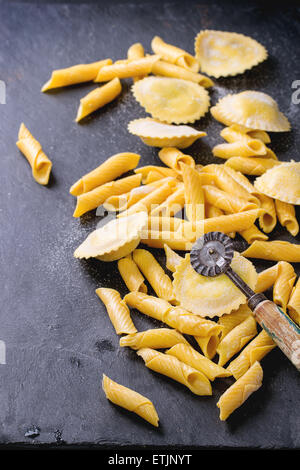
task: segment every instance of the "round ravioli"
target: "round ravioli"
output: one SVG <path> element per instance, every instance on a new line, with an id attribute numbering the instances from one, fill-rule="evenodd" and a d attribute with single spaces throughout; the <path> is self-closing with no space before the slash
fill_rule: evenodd
<path id="1" fill-rule="evenodd" d="M 220 316 L 237 308 L 242 304 L 246 303 L 246 297 L 232 282 L 225 274 L 214 277 L 206 277 L 197 273 L 192 267 L 190 263 L 190 255 L 188 254 L 180 263 L 176 268 L 174 275 L 173 286 L 176 299 L 180 304 L 184 308 L 195 314 L 205 317 L 209 317 Z M 254 290 L 257 282 L 257 273 L 253 264 L 247 259 L 235 252 L 231 265 L 232 269 Z"/>
<path id="2" fill-rule="evenodd" d="M 211 113 L 215 119 L 221 122 L 227 126 L 229 126 L 233 123 L 239 124 L 252 129 L 279 132 L 290 131 L 290 123 L 283 113 L 279 111 L 276 101 L 268 95 L 262 92 L 248 90 L 234 95 L 230 94 L 218 101 L 217 105 L 211 108 Z"/>
<path id="3" fill-rule="evenodd" d="M 130 253 L 136 248 L 140 241 L 140 236 L 142 231 L 147 225 L 147 221 L 148 217 L 146 212 L 140 212 L 121 218 L 112 220 L 105 225 L 93 231 L 79 247 L 75 250 L 74 255 L 75 258 L 86 259 L 93 257 L 97 258 L 103 261 L 113 261 L 122 258 Z"/>
<path id="4" fill-rule="evenodd" d="M 239 74 L 263 61 L 267 58 L 267 51 L 260 43 L 253 39 L 242 34 L 211 30 L 203 30 L 197 36 L 195 42 L 195 52 L 201 71 L 216 78 L 220 77 L 233 76 Z"/>
<path id="5" fill-rule="evenodd" d="M 264 194 L 275 199 L 291 204 L 300 205 L 300 162 L 287 162 L 268 170 L 261 176 L 257 178 L 254 183 L 255 188 Z"/>
<path id="6" fill-rule="evenodd" d="M 132 87 L 133 93 L 136 99 L 152 117 L 164 122 L 177 124 L 193 122 L 203 116 L 208 110 L 210 102 L 208 93 L 205 88 L 195 83 L 185 80 L 173 78 L 155 77 L 152 76 L 136 82 Z"/>
<path id="7" fill-rule="evenodd" d="M 207 135 L 205 132 L 195 130 L 195 129 L 189 126 L 183 125 L 176 126 L 174 125 L 162 123 L 152 118 L 143 118 L 141 119 L 134 120 L 129 123 L 128 128 L 129 132 L 140 137 L 144 143 L 150 146 L 163 147 L 170 147 L 185 148 L 193 144 L 198 139 Z"/>

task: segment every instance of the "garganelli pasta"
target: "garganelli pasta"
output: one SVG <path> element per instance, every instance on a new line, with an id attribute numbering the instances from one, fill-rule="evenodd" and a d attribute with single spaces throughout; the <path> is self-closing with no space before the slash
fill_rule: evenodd
<path id="1" fill-rule="evenodd" d="M 180 165 L 184 185 L 186 210 L 187 218 L 193 223 L 205 218 L 204 217 L 204 194 L 201 183 L 201 178 L 198 172 L 194 169 L 186 164 L 181 162 Z"/>
<path id="2" fill-rule="evenodd" d="M 255 158 L 247 157 L 243 157 L 235 156 L 237 157 L 232 157 L 227 160 L 224 167 L 229 167 L 244 174 L 255 176 L 259 176 L 264 174 L 267 170 L 281 164 L 282 163 L 274 159 L 266 158 L 261 158 L 257 157 Z"/>
<path id="3" fill-rule="evenodd" d="M 298 222 L 296 218 L 295 209 L 293 205 L 285 202 L 280 201 L 275 199 L 276 214 L 281 225 L 287 229 L 295 238 L 299 232 L 299 226 Z"/>
<path id="4" fill-rule="evenodd" d="M 197 83 L 202 86 L 206 88 L 213 86 L 212 80 L 207 77 L 203 75 L 184 68 L 168 62 L 161 60 L 157 60 L 153 65 L 151 72 L 155 75 L 168 77 L 182 79 Z"/>
<path id="5" fill-rule="evenodd" d="M 95 82 L 102 82 L 111 80 L 117 78 L 142 77 L 149 74 L 151 72 L 154 62 L 160 59 L 158 55 L 154 55 L 123 62 L 115 63 L 111 65 L 107 65 L 101 68 L 98 73 L 95 79 Z"/>
<path id="6" fill-rule="evenodd" d="M 166 348 L 170 348 L 175 345 L 179 343 L 183 344 L 188 345 L 188 343 L 182 335 L 177 331 L 173 329 L 165 328 L 154 328 L 156 329 L 151 329 L 141 332 L 125 336 L 120 339 L 120 346 L 123 347 L 128 346 L 135 350 L 143 348 L 162 349 Z"/>
<path id="7" fill-rule="evenodd" d="M 133 390 L 119 384 L 111 380 L 110 378 L 103 374 L 102 387 L 108 400 L 117 405 L 130 411 L 135 413 L 147 421 L 157 428 L 159 419 L 155 408 L 153 404 L 149 399 Z"/>
<path id="8" fill-rule="evenodd" d="M 288 311 L 291 318 L 299 325 L 300 325 L 300 281 L 298 278 L 298 280 L 292 291 L 287 307 L 288 307 Z"/>
<path id="9" fill-rule="evenodd" d="M 158 54 L 166 61 L 184 68 L 193 72 L 197 72 L 199 68 L 197 61 L 192 55 L 181 49 L 175 46 L 165 43 L 159 36 L 155 36 L 152 40 L 151 45 L 152 49 L 155 54 Z"/>
<path id="10" fill-rule="evenodd" d="M 117 334 L 132 334 L 138 332 L 134 325 L 131 319 L 129 310 L 125 302 L 121 298 L 119 292 L 113 289 L 107 288 L 96 288 L 96 293 L 105 305 L 108 314 Z"/>
<path id="11" fill-rule="evenodd" d="M 236 156 L 244 157 L 259 156 L 264 156 L 267 152 L 264 144 L 259 140 L 254 139 L 250 139 L 246 141 L 244 140 L 240 140 L 235 142 L 216 145 L 213 149 L 213 155 L 220 158 L 227 159 Z"/>
<path id="12" fill-rule="evenodd" d="M 32 176 L 39 184 L 46 185 L 48 184 L 52 167 L 52 163 L 43 151 L 41 145 L 32 135 L 22 122 L 19 131 L 18 136 L 18 140 L 16 144 L 19 149 L 24 155 L 28 161 L 32 169 Z"/>
<path id="13" fill-rule="evenodd" d="M 258 390 L 262 384 L 263 375 L 263 371 L 261 367 L 259 362 L 255 362 L 245 374 L 241 377 L 230 387 L 221 396 L 217 404 L 217 405 L 220 410 L 220 420 L 224 421 L 229 417 L 231 413 L 243 404 L 251 394 Z"/>
<path id="14" fill-rule="evenodd" d="M 164 247 L 166 258 L 166 265 L 167 269 L 171 271 L 171 272 L 175 272 L 176 268 L 180 263 L 182 259 L 182 257 L 180 256 L 174 251 L 166 244 L 165 243 Z"/>
<path id="15" fill-rule="evenodd" d="M 135 60 L 143 58 L 145 56 L 144 52 L 144 48 L 142 44 L 140 43 L 135 43 L 128 49 L 127 54 L 128 60 Z M 133 77 L 133 79 L 134 82 L 139 80 L 140 79 L 145 77 L 143 76 L 137 76 Z M 153 65 L 152 68 L 153 70 Z"/>
<path id="16" fill-rule="evenodd" d="M 252 313 L 249 307 L 245 304 L 242 304 L 238 309 L 231 312 L 232 313 L 222 315 L 218 320 L 218 324 L 223 327 L 220 336 L 220 340 L 223 340 L 230 331 L 237 326 L 243 322 L 248 316 L 252 314 Z"/>
<path id="17" fill-rule="evenodd" d="M 213 359 L 216 354 L 218 345 L 220 341 L 219 334 L 220 333 L 213 333 L 210 335 L 205 337 L 201 337 L 195 336 L 195 339 L 204 355 L 206 357 L 210 359 Z"/>
<path id="18" fill-rule="evenodd" d="M 297 263 L 300 262 L 300 245 L 294 244 L 289 242 L 278 240 L 272 241 L 254 241 L 242 254 L 243 256 L 252 258 L 256 258 L 274 261 L 284 261 Z"/>
<path id="19" fill-rule="evenodd" d="M 189 388 L 195 395 L 211 395 L 212 393 L 210 382 L 206 376 L 201 372 L 180 361 L 175 357 L 157 351 L 150 348 L 142 348 L 136 353 L 144 360 L 146 367 L 147 367 L 154 371 L 167 376 L 179 382 Z"/>
<path id="20" fill-rule="evenodd" d="M 114 78 L 106 84 L 93 90 L 80 100 L 80 105 L 77 114 L 76 118 L 76 122 L 78 122 L 87 116 L 115 99 L 122 91 L 122 87 L 119 78 Z"/>
<path id="21" fill-rule="evenodd" d="M 118 261 L 118 268 L 121 275 L 129 291 L 139 291 L 147 293 L 147 287 L 144 282 L 144 278 L 142 275 L 133 259 L 131 253 L 129 255 L 123 258 Z"/>
<path id="22" fill-rule="evenodd" d="M 172 147 L 167 147 L 161 149 L 158 154 L 159 157 L 162 162 L 169 167 L 182 174 L 182 170 L 180 164 L 180 163 L 184 163 L 186 165 L 190 167 L 195 168 L 195 162 L 194 158 L 187 154 L 185 154 L 176 148 Z"/>

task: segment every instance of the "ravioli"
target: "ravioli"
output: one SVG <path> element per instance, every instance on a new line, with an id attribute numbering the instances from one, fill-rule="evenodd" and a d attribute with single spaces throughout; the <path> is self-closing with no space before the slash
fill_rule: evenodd
<path id="1" fill-rule="evenodd" d="M 208 111 L 210 101 L 208 93 L 206 89 L 196 83 L 185 80 L 173 78 L 156 77 L 151 76 L 137 82 L 133 85 L 132 90 L 136 99 L 152 117 L 164 122 L 177 124 L 184 123 L 191 123 L 200 118 Z"/>
<path id="2" fill-rule="evenodd" d="M 195 130 L 195 129 L 189 126 L 183 125 L 176 126 L 171 124 L 166 124 L 151 118 L 142 118 L 131 121 L 128 126 L 128 130 L 132 134 L 139 136 L 146 145 L 158 147 L 170 147 L 185 148 L 190 146 L 198 139 L 207 135 L 205 132 Z"/>
<path id="3" fill-rule="evenodd" d="M 232 282 L 225 274 L 214 277 L 206 277 L 199 274 L 193 269 L 190 263 L 190 255 L 188 254 L 175 269 L 173 285 L 176 299 L 182 307 L 197 315 L 204 317 L 209 317 L 220 316 L 238 308 L 242 304 L 246 303 L 246 297 Z M 236 252 L 231 264 L 232 269 L 239 274 L 244 281 L 254 290 L 257 282 L 257 274 L 255 268 L 251 262 Z"/>
<path id="4" fill-rule="evenodd" d="M 276 101 L 270 96 L 262 92 L 248 90 L 234 95 L 230 94 L 219 100 L 216 106 L 212 107 L 210 111 L 214 118 L 227 126 L 229 126 L 234 123 L 242 125 L 252 129 L 276 132 L 284 132 L 290 130 L 290 123 L 283 113 L 279 111 Z"/>
<path id="5" fill-rule="evenodd" d="M 203 30 L 196 36 L 195 45 L 195 54 L 200 66 L 201 71 L 209 75 L 217 78 L 221 77 L 232 76 L 242 73 L 263 61 L 267 58 L 267 52 L 264 46 L 255 40 L 242 34 L 211 30 Z"/>
<path id="6" fill-rule="evenodd" d="M 112 220 L 105 225 L 93 231 L 79 247 L 75 250 L 74 255 L 75 258 L 86 259 L 94 257 L 103 261 L 112 261 L 120 259 L 126 256 L 136 248 L 140 241 L 140 236 L 143 229 L 146 228 L 148 216 L 146 212 L 139 212 L 128 216 Z"/>
<path id="7" fill-rule="evenodd" d="M 264 194 L 280 201 L 289 203 L 291 204 L 300 205 L 300 162 L 287 162 L 268 170 L 261 176 L 257 178 L 254 183 L 255 188 Z"/>

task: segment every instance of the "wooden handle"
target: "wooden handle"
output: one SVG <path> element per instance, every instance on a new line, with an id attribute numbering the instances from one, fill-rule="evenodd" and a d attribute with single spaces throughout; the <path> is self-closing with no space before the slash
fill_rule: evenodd
<path id="1" fill-rule="evenodd" d="M 300 328 L 285 314 L 281 308 L 274 303 L 268 300 L 266 300 L 258 304 L 253 313 L 256 319 L 278 346 L 296 367 L 300 372 Z"/>

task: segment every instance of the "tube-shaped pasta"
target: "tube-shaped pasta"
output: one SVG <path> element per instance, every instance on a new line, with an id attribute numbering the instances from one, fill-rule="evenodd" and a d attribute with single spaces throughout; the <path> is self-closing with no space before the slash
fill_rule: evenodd
<path id="1" fill-rule="evenodd" d="M 266 148 L 263 142 L 259 140 L 253 139 L 246 140 L 248 141 L 243 140 L 239 140 L 235 142 L 216 145 L 213 149 L 213 155 L 220 158 L 227 159 L 237 156 L 244 157 L 261 156 L 266 154 Z"/>
<path id="2" fill-rule="evenodd" d="M 182 261 L 182 257 L 180 256 L 174 251 L 166 244 L 165 243 L 164 247 L 166 258 L 166 265 L 167 269 L 171 271 L 171 272 L 175 272 L 177 264 L 178 265 Z"/>
<path id="3" fill-rule="evenodd" d="M 265 143 L 266 144 L 271 142 L 271 140 L 267 132 L 262 130 L 250 130 L 246 132 L 251 138 L 258 139 Z"/>
<path id="4" fill-rule="evenodd" d="M 242 304 L 237 310 L 233 311 L 229 314 L 225 314 L 220 317 L 218 321 L 218 325 L 222 326 L 222 330 L 220 336 L 220 340 L 223 340 L 227 334 L 237 326 L 243 322 L 248 316 L 252 314 L 251 310 L 250 309 L 246 304 Z"/>
<path id="5" fill-rule="evenodd" d="M 52 163 L 43 151 L 40 143 L 34 138 L 30 132 L 22 122 L 19 131 L 18 136 L 18 140 L 16 144 L 19 149 L 27 159 L 32 169 L 32 176 L 39 184 L 44 185 L 48 184 L 51 171 L 52 167 Z"/>
<path id="6" fill-rule="evenodd" d="M 274 349 L 276 345 L 275 343 L 266 332 L 265 330 L 262 330 L 243 350 L 235 360 L 231 361 L 227 369 L 231 373 L 237 381 L 241 376 L 245 374 L 248 369 L 257 361 L 259 361 L 267 354 L 273 349 Z"/>
<path id="7" fill-rule="evenodd" d="M 139 154 L 128 152 L 122 152 L 114 155 L 110 157 L 102 164 L 82 177 L 75 183 L 74 183 L 70 189 L 70 194 L 77 196 L 90 191 L 95 188 L 113 180 L 122 175 L 122 174 L 134 169 L 138 165 L 140 158 Z"/>
<path id="8" fill-rule="evenodd" d="M 144 48 L 142 44 L 140 43 L 135 43 L 128 49 L 127 54 L 128 60 L 132 61 L 135 60 L 143 58 L 145 54 L 144 53 Z M 144 74 L 143 76 L 139 76 L 133 77 L 133 81 L 135 82 L 146 76 Z"/>
<path id="9" fill-rule="evenodd" d="M 43 92 L 47 91 L 51 89 L 56 88 L 63 87 L 80 83 L 94 80 L 96 77 L 100 68 L 104 66 L 112 64 L 112 59 L 106 59 L 97 62 L 86 64 L 81 64 L 66 68 L 53 71 L 51 77 L 43 86 L 41 90 Z"/>
<path id="10" fill-rule="evenodd" d="M 184 232 L 185 226 L 186 226 L 187 231 L 190 227 L 190 223 L 184 219 L 178 217 L 158 216 L 154 216 L 151 214 L 148 218 L 148 229 L 150 230 L 178 232 Z"/>
<path id="11" fill-rule="evenodd" d="M 208 359 L 213 359 L 217 351 L 217 348 L 220 341 L 219 334 L 220 333 L 213 333 L 210 335 L 205 337 L 201 337 L 195 336 L 195 339 L 200 347 L 205 357 L 210 358 Z"/>
<path id="12" fill-rule="evenodd" d="M 164 299 L 174 301 L 174 296 L 172 282 L 168 275 L 164 271 L 160 265 L 149 251 L 142 249 L 136 249 L 133 253 L 133 259 L 158 296 L 159 297 Z"/>
<path id="13" fill-rule="evenodd" d="M 299 232 L 299 226 L 298 222 L 296 218 L 295 209 L 293 205 L 285 202 L 280 201 L 275 199 L 276 214 L 281 225 L 287 229 L 291 234 L 291 235 L 296 236 Z"/>
<path id="14" fill-rule="evenodd" d="M 259 389 L 262 383 L 263 375 L 263 371 L 261 367 L 259 362 L 255 362 L 245 374 L 240 378 L 230 387 L 222 394 L 216 406 L 220 409 L 220 420 L 224 421 L 229 417 L 231 413 L 243 404 L 251 394 Z"/>
<path id="15" fill-rule="evenodd" d="M 240 198 L 232 194 L 227 193 L 224 191 L 214 186 L 209 185 L 205 185 L 202 187 L 204 192 L 205 202 L 214 206 L 228 213 L 232 213 L 241 212 L 257 208 L 256 204 L 245 199 Z"/>
<path id="16" fill-rule="evenodd" d="M 187 334 L 201 336 L 207 336 L 213 333 L 220 333 L 221 327 L 214 322 L 195 315 L 180 307 L 174 307 L 169 303 L 166 300 L 144 294 L 140 292 L 131 292 L 124 297 L 124 300 L 130 307 L 138 309 L 142 313 L 163 322 L 171 327 L 176 329 L 182 333 Z"/>
<path id="17" fill-rule="evenodd" d="M 205 88 L 213 86 L 213 83 L 211 79 L 199 73 L 197 73 L 177 65 L 161 60 L 155 62 L 152 68 L 152 72 L 154 75 L 163 76 L 174 78 L 182 79 L 190 81 L 197 83 Z"/>
<path id="18" fill-rule="evenodd" d="M 103 204 L 106 199 L 112 195 L 119 195 L 127 192 L 136 187 L 140 185 L 141 179 L 141 175 L 135 175 L 127 177 L 107 183 L 96 188 L 86 193 L 81 194 L 77 198 L 77 204 L 73 216 L 78 217 L 91 210 L 97 208 L 99 205 Z"/>
<path id="19" fill-rule="evenodd" d="M 159 158 L 164 164 L 178 172 L 181 173 L 180 163 L 183 163 L 192 168 L 195 168 L 195 161 L 193 157 L 187 154 L 185 154 L 176 148 L 172 147 L 165 147 L 160 150 L 158 154 Z"/>
<path id="20" fill-rule="evenodd" d="M 122 91 L 122 87 L 119 78 L 115 78 L 106 84 L 93 90 L 81 99 L 76 118 L 76 122 L 78 122 L 95 111 L 109 103 L 115 99 Z"/>
<path id="21" fill-rule="evenodd" d="M 204 193 L 202 187 L 200 174 L 196 170 L 185 164 L 181 162 L 180 166 L 182 173 L 183 180 L 185 192 L 185 208 L 188 219 L 193 223 L 204 219 Z"/>
<path id="22" fill-rule="evenodd" d="M 169 349 L 166 354 L 173 356 L 193 368 L 203 373 L 209 380 L 213 381 L 217 377 L 227 377 L 233 374 L 222 367 L 216 364 L 209 359 L 198 352 L 189 344 L 178 343 Z"/>
<path id="23" fill-rule="evenodd" d="M 295 244 L 284 241 L 278 240 L 273 241 L 255 241 L 241 254 L 246 257 L 262 259 L 274 261 L 281 261 L 281 260 L 289 262 L 300 262 L 300 245 Z"/>
<path id="24" fill-rule="evenodd" d="M 226 127 L 221 130 L 220 135 L 224 140 L 229 143 L 233 143 L 239 141 L 248 141 L 252 138 L 248 135 L 246 128 L 237 124 L 233 124 L 230 126 Z"/>
<path id="25" fill-rule="evenodd" d="M 113 195 L 109 197 L 104 201 L 103 206 L 107 211 L 119 212 L 127 209 L 140 200 L 155 189 L 156 186 L 151 185 L 153 184 L 148 184 L 134 188 L 130 191 L 124 194 L 120 195 Z"/>
<path id="26" fill-rule="evenodd" d="M 261 194 L 256 194 L 256 197 L 260 200 L 260 204 L 261 210 L 262 208 L 264 212 L 259 218 L 259 224 L 262 229 L 265 233 L 269 233 L 275 228 L 277 221 L 275 205 L 273 199 L 265 195 Z"/>
<path id="27" fill-rule="evenodd" d="M 206 376 L 199 371 L 178 360 L 176 357 L 165 354 L 149 348 L 141 348 L 137 353 L 144 361 L 146 366 L 152 370 L 173 379 L 189 388 L 195 395 L 211 395 L 212 393 L 210 382 Z"/>
<path id="28" fill-rule="evenodd" d="M 129 291 L 139 291 L 147 293 L 147 287 L 144 282 L 144 278 L 138 268 L 136 264 L 133 260 L 131 254 L 121 259 L 118 262 L 118 267 L 120 274 L 126 285 Z"/>
<path id="29" fill-rule="evenodd" d="M 273 299 L 276 304 L 280 305 L 285 312 L 290 295 L 294 284 L 296 279 L 296 274 L 294 269 L 292 265 L 286 262 L 282 261 L 277 264 L 277 269 L 276 278 L 273 289 Z"/>
<path id="30" fill-rule="evenodd" d="M 215 181 L 217 187 L 228 193 L 255 203 L 257 203 L 257 199 L 253 196 L 237 181 L 225 170 L 227 170 L 226 166 L 222 165 L 211 164 L 202 168 L 202 172 L 214 174 L 216 178 Z"/>
<path id="31" fill-rule="evenodd" d="M 189 344 L 183 336 L 177 331 L 173 329 L 165 328 L 155 328 L 129 335 L 120 338 L 120 346 L 122 347 L 126 346 L 130 347 L 135 350 L 143 348 L 161 349 L 170 348 L 178 343 Z"/>
<path id="32" fill-rule="evenodd" d="M 288 304 L 288 307 L 289 315 L 296 323 L 300 325 L 300 279 L 298 279 L 298 280 L 292 291 Z"/>
<path id="33" fill-rule="evenodd" d="M 154 172 L 159 173 L 161 174 L 161 178 L 171 177 L 176 178 L 178 177 L 178 172 L 170 168 L 163 167 L 157 166 L 150 165 L 142 167 L 136 169 L 135 172 L 137 174 L 142 174 L 142 183 L 145 184 L 150 183 L 147 180 L 149 173 Z"/>
<path id="34" fill-rule="evenodd" d="M 135 413 L 147 421 L 154 426 L 158 427 L 159 418 L 155 408 L 153 404 L 149 399 L 133 390 L 119 384 L 111 380 L 110 378 L 103 374 L 102 387 L 105 393 L 107 399 L 113 403 L 119 406 Z"/>
<path id="35" fill-rule="evenodd" d="M 134 213 L 144 211 L 149 212 L 160 205 L 172 192 L 175 185 L 176 187 L 176 180 L 171 178 L 159 187 L 155 188 L 155 190 L 148 194 L 143 198 L 129 208 L 117 216 L 120 217 L 127 216 Z M 141 177 L 141 174 L 135 175 Z"/>
<path id="36" fill-rule="evenodd" d="M 229 361 L 228 360 L 242 349 L 257 333 L 256 321 L 252 315 L 249 315 L 247 318 L 231 330 L 222 340 L 219 344 L 217 348 L 217 352 L 219 355 L 219 360 L 218 364 L 222 366 Z"/>
<path id="37" fill-rule="evenodd" d="M 154 209 L 152 210 L 151 215 L 158 215 L 170 217 L 173 216 L 180 211 L 184 207 L 185 201 L 185 196 L 184 185 L 180 182 L 174 192 L 167 197 L 167 199 Z"/>
<path id="38" fill-rule="evenodd" d="M 273 167 L 282 163 L 276 160 L 269 158 L 258 158 L 242 157 L 236 156 L 228 159 L 224 165 L 230 167 L 244 174 L 255 176 L 260 176 L 265 173 L 269 169 Z"/>
<path id="39" fill-rule="evenodd" d="M 205 205 L 205 214 L 206 218 L 218 217 L 225 214 L 224 213 L 220 208 L 214 206 L 207 203 Z M 229 236 L 232 238 L 234 238 L 236 234 L 234 233 L 236 232 L 229 232 L 228 235 Z"/>
<path id="40" fill-rule="evenodd" d="M 152 39 L 151 46 L 155 54 L 159 54 L 163 60 L 179 66 L 192 71 L 196 73 L 199 69 L 199 65 L 198 62 L 195 57 L 194 57 L 185 51 L 175 46 L 165 43 L 160 37 L 156 36 Z"/>
<path id="41" fill-rule="evenodd" d="M 189 238 L 186 238 L 179 233 L 166 231 L 151 230 L 144 235 L 142 235 L 141 242 L 146 245 L 152 248 L 158 248 L 163 249 L 165 244 L 170 245 L 168 246 L 174 250 L 187 251 L 192 249 L 192 244 Z"/>
<path id="42" fill-rule="evenodd" d="M 102 82 L 111 80 L 115 78 L 121 79 L 124 78 L 142 77 L 149 74 L 152 70 L 153 64 L 159 59 L 159 55 L 153 55 L 151 56 L 143 57 L 138 59 L 121 62 L 116 63 L 102 67 L 96 77 L 95 82 Z"/>
<path id="43" fill-rule="evenodd" d="M 138 332 L 134 325 L 132 321 L 130 316 L 130 312 L 125 302 L 121 298 L 119 292 L 113 289 L 107 288 L 96 288 L 96 293 L 100 299 L 101 299 L 105 306 L 110 319 L 117 334 L 132 334 Z"/>
<path id="44" fill-rule="evenodd" d="M 271 287 L 275 282 L 277 276 L 278 264 L 276 264 L 262 271 L 258 274 L 257 282 L 255 290 L 255 292 L 260 293 L 265 291 Z"/>
<path id="45" fill-rule="evenodd" d="M 268 236 L 259 230 L 256 226 L 257 225 L 253 225 L 253 226 L 245 230 L 239 232 L 240 235 L 250 244 L 254 242 L 256 240 L 268 240 Z"/>

